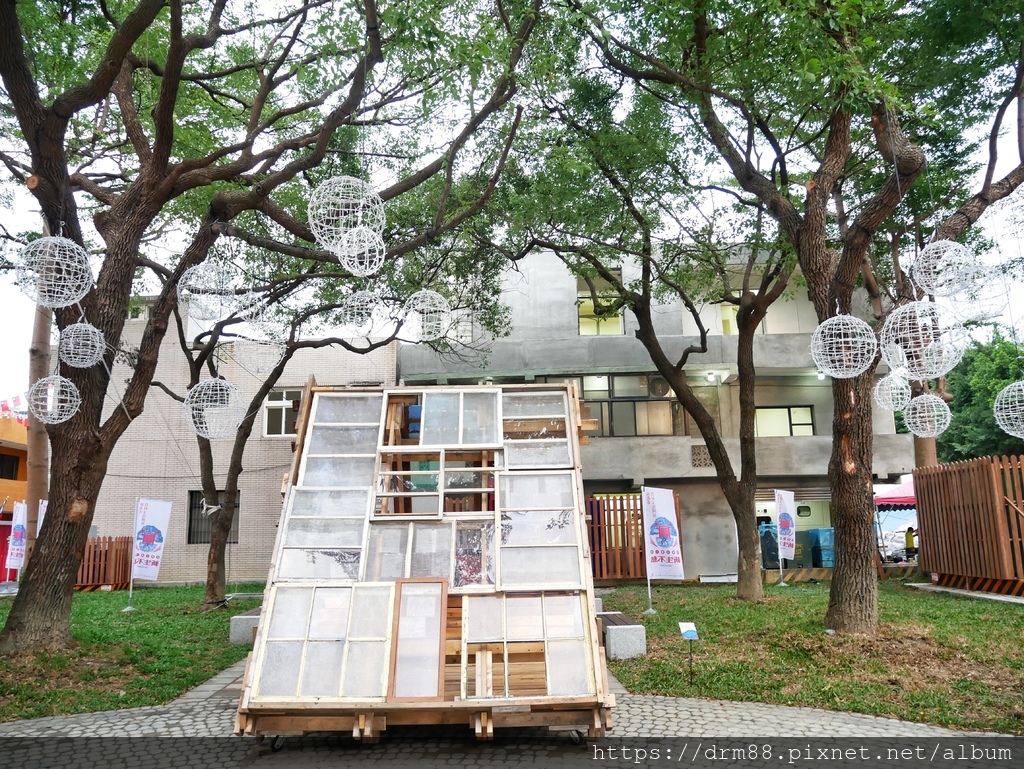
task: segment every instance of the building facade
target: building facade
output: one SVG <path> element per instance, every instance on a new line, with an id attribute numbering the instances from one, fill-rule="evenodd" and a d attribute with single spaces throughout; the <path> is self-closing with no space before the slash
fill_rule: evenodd
<path id="1" fill-rule="evenodd" d="M 27 489 L 27 429 L 23 418 L 10 412 L 4 412 L 0 417 L 0 583 L 13 579 L 16 575 L 15 571 L 8 572 L 4 569 L 13 526 L 13 508 L 15 503 L 25 501 Z"/>
<path id="2" fill-rule="evenodd" d="M 682 537 L 687 578 L 736 572 L 736 528 L 702 439 L 635 337 L 636 321 L 629 312 L 617 317 L 597 317 L 587 290 L 553 254 L 539 253 L 529 255 L 507 276 L 504 299 L 511 309 L 511 335 L 483 342 L 490 350 L 481 356 L 439 357 L 428 348 L 404 344 L 399 353 L 399 379 L 406 384 L 463 384 L 482 381 L 501 383 L 576 380 L 592 419 L 599 421 L 582 453 L 584 482 L 588 494 L 631 492 L 644 485 L 672 488 L 681 495 Z M 829 379 L 819 379 L 808 344 L 818 321 L 806 294 L 797 289 L 793 296 L 778 300 L 770 309 L 755 341 L 759 516 L 774 516 L 774 488 L 794 490 L 798 505 L 798 530 L 830 526 L 827 468 L 831 451 L 832 399 Z M 735 467 L 739 467 L 739 405 L 736 377 L 736 326 L 734 310 L 726 305 L 705 305 L 700 316 L 709 333 L 707 353 L 691 356 L 686 373 L 723 434 Z M 875 479 L 893 478 L 914 468 L 912 436 L 896 434 L 892 413 L 876 410 L 873 417 Z M 673 302 L 655 308 L 656 327 L 663 345 L 671 356 L 698 340 L 696 325 L 680 302 Z"/>
<path id="3" fill-rule="evenodd" d="M 159 577 L 159 583 L 192 583 L 205 581 L 210 537 L 209 521 L 202 500 L 197 438 L 187 425 L 182 405 L 155 386 L 148 396 L 144 412 L 129 428 L 113 452 L 94 516 L 93 536 L 132 535 L 136 500 L 140 497 L 172 501 L 172 516 Z M 227 583 L 266 580 L 282 507 L 282 481 L 293 458 L 295 413 L 302 391 L 312 374 L 322 385 L 394 385 L 397 349 L 393 344 L 362 355 L 331 347 L 315 350 L 302 349 L 291 359 L 281 380 L 261 407 L 243 457 L 243 471 L 239 479 L 239 506 L 226 554 Z M 239 345 L 227 345 L 221 349 L 218 373 L 240 388 L 247 403 L 265 379 Z M 169 333 L 163 343 L 154 380 L 182 396 L 186 391 L 189 371 L 175 333 Z M 233 440 L 212 441 L 216 479 L 222 488 Z M 136 347 L 145 327 L 145 310 L 125 324 L 122 348 Z M 128 368 L 118 363 L 111 381 L 118 386 L 129 376 Z"/>

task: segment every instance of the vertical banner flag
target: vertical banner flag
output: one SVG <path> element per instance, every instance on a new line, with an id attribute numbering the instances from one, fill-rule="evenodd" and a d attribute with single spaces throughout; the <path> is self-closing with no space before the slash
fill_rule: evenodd
<path id="1" fill-rule="evenodd" d="M 169 524 L 172 502 L 149 499 L 139 499 L 136 507 L 134 546 L 132 574 L 133 579 L 157 580 Z"/>
<path id="2" fill-rule="evenodd" d="M 12 570 L 20 570 L 24 565 L 27 541 L 27 505 L 23 502 L 16 502 L 13 507 L 12 530 L 5 568 Z"/>
<path id="3" fill-rule="evenodd" d="M 795 558 L 796 529 L 795 512 L 795 492 L 775 489 L 775 499 L 778 533 L 778 558 L 791 560 Z"/>
<path id="4" fill-rule="evenodd" d="M 48 507 L 48 500 L 39 500 L 37 520 L 37 531 L 36 535 L 38 539 Z"/>
<path id="5" fill-rule="evenodd" d="M 666 579 L 683 580 L 684 575 L 679 532 L 676 525 L 674 494 L 672 490 L 652 487 L 642 487 L 642 504 L 648 579 Z"/>

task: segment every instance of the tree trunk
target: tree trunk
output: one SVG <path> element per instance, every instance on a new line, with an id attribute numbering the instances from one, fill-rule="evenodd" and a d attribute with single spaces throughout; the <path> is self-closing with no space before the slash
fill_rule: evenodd
<path id="1" fill-rule="evenodd" d="M 27 487 L 26 491 L 27 513 L 27 535 L 26 558 L 30 560 L 35 546 L 38 523 L 39 501 L 47 498 L 49 459 L 49 444 L 45 427 L 29 409 L 27 437 Z M 53 314 L 50 308 L 36 306 L 32 338 L 29 354 L 29 387 L 48 375 L 50 364 L 50 334 Z"/>
<path id="2" fill-rule="evenodd" d="M 226 572 L 226 549 L 236 505 L 235 496 L 226 494 L 221 507 L 210 515 L 211 531 L 211 542 L 208 554 L 208 564 L 205 597 L 201 608 L 209 610 L 225 606 Z"/>
<path id="3" fill-rule="evenodd" d="M 738 577 L 737 588 L 737 598 L 750 601 L 761 601 L 764 596 L 760 541 L 756 521 L 756 511 L 752 494 L 742 510 L 732 510 L 737 530 L 738 557 L 737 566 Z"/>
<path id="4" fill-rule="evenodd" d="M 878 615 L 878 585 L 874 562 L 877 551 L 873 519 L 871 389 L 873 369 L 853 379 L 833 379 L 833 397 L 835 412 L 833 423 L 833 449 L 829 466 L 829 479 L 832 492 L 832 516 L 836 542 L 834 571 L 829 604 L 826 614 L 826 627 L 838 632 L 871 634 L 876 630 Z"/>
<path id="5" fill-rule="evenodd" d="M 937 454 L 937 447 L 935 438 L 926 438 L 914 436 L 915 467 L 931 467 L 939 465 Z"/>

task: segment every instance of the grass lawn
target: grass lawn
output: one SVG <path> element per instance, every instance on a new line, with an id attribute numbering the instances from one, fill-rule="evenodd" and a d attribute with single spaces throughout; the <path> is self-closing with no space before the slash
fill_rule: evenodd
<path id="1" fill-rule="evenodd" d="M 918 591 L 892 579 L 880 583 L 880 628 L 875 636 L 829 636 L 823 628 L 829 584 L 766 585 L 766 601 L 753 605 L 735 599 L 735 585 L 687 585 L 654 587 L 655 615 L 643 615 L 648 603 L 646 586 L 623 587 L 604 597 L 605 611 L 621 610 L 647 627 L 648 656 L 609 663 L 610 670 L 631 692 L 809 706 L 898 718 L 958 728 L 1024 734 L 1024 605 Z M 689 646 L 679 635 L 679 621 L 695 622 L 701 639 L 693 643 L 694 684 L 689 686 Z"/>
<path id="2" fill-rule="evenodd" d="M 204 587 L 136 589 L 133 599 L 134 612 L 122 612 L 128 601 L 127 591 L 75 593 L 72 605 L 72 632 L 79 645 L 69 652 L 33 652 L 0 655 L 0 721 L 160 704 L 170 701 L 246 656 L 250 647 L 228 643 L 229 617 L 260 605 L 259 599 L 232 600 L 227 610 L 202 613 L 198 608 L 204 593 Z M 5 621 L 14 598 L 0 599 L 0 627 Z M 231 586 L 239 592 L 262 592 L 263 585 Z"/>

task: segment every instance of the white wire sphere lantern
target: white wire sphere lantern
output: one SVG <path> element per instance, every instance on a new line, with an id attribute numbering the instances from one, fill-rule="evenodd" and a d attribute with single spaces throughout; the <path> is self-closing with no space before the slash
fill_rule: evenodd
<path id="1" fill-rule="evenodd" d="M 23 292 L 38 305 L 56 309 L 73 305 L 83 298 L 93 286 L 93 277 L 86 250 L 68 238 L 47 236 L 34 241 L 21 250 L 16 261 L 16 283 Z"/>
<path id="2" fill-rule="evenodd" d="M 910 432 L 919 437 L 934 437 L 942 433 L 948 428 L 951 421 L 951 412 L 949 407 L 943 399 L 933 394 L 925 393 L 910 400 L 903 412 L 904 421 Z"/>
<path id="3" fill-rule="evenodd" d="M 1003 388 L 997 395 L 994 402 L 993 411 L 996 423 L 1003 431 L 1012 436 L 1024 439 L 1024 381 L 1017 381 Z"/>
<path id="4" fill-rule="evenodd" d="M 177 288 L 179 302 L 187 305 L 189 315 L 197 320 L 217 320 L 226 317 L 236 310 L 245 295 L 238 295 L 234 286 L 236 274 L 232 266 L 218 259 L 211 258 L 186 270 L 179 280 Z"/>
<path id="5" fill-rule="evenodd" d="M 381 235 L 369 227 L 361 225 L 343 233 L 335 253 L 339 263 L 353 275 L 363 277 L 375 274 L 384 263 L 386 252 L 386 247 Z"/>
<path id="6" fill-rule="evenodd" d="M 30 389 L 28 395 L 28 408 L 38 421 L 45 424 L 60 424 L 72 418 L 79 410 L 81 403 L 81 396 L 75 384 L 68 379 L 58 375 L 53 375 L 38 380 Z"/>
<path id="7" fill-rule="evenodd" d="M 882 356 L 891 371 L 906 379 L 925 380 L 940 377 L 952 370 L 960 361 L 970 344 L 969 334 L 951 309 L 931 302 L 912 302 L 893 311 L 883 325 L 880 341 Z"/>
<path id="8" fill-rule="evenodd" d="M 876 384 L 873 391 L 874 399 L 878 406 L 889 411 L 902 411 L 907 405 L 911 398 L 912 392 L 909 383 L 897 375 L 892 373 L 880 379 Z"/>
<path id="9" fill-rule="evenodd" d="M 356 292 L 346 299 L 341 310 L 341 321 L 343 325 L 361 331 L 369 330 L 372 326 L 374 313 L 379 305 L 379 298 L 372 292 L 363 290 Z"/>
<path id="10" fill-rule="evenodd" d="M 910 274 L 911 279 L 916 286 L 931 295 L 945 297 L 951 296 L 961 291 L 973 278 L 973 268 L 976 263 L 976 257 L 959 243 L 947 240 L 930 242 L 924 247 L 913 263 Z"/>
<path id="11" fill-rule="evenodd" d="M 79 322 L 68 326 L 61 331 L 58 346 L 58 355 L 60 360 L 70 366 L 78 368 L 90 368 L 101 361 L 106 351 L 105 339 L 101 331 L 87 322 Z"/>
<path id="12" fill-rule="evenodd" d="M 263 340 L 239 338 L 234 341 L 234 358 L 240 367 L 252 374 L 269 374 L 276 368 L 286 353 L 286 345 L 282 342 L 271 340 Z"/>
<path id="13" fill-rule="evenodd" d="M 363 226 L 379 234 L 383 232 L 385 221 L 384 203 L 368 183 L 350 176 L 343 176 L 329 179 L 317 187 L 310 196 L 307 214 L 309 226 L 318 243 L 326 249 L 338 254 L 344 234 L 348 231 Z"/>
<path id="14" fill-rule="evenodd" d="M 1006 272 L 1004 268 L 996 265 L 984 265 L 980 263 L 963 271 L 960 290 L 946 299 L 954 313 L 962 322 L 988 322 L 1001 318 L 1009 305 L 1010 299 L 1010 287 L 1006 279 Z"/>
<path id="15" fill-rule="evenodd" d="M 212 378 L 199 383 L 190 390 L 183 404 L 186 420 L 191 430 L 201 437 L 211 440 L 223 439 L 233 436 L 246 415 L 246 406 L 239 388 L 223 379 Z"/>
<path id="16" fill-rule="evenodd" d="M 854 377 L 864 372 L 871 364 L 877 352 L 877 340 L 873 330 L 865 321 L 850 315 L 837 315 L 822 322 L 813 332 L 811 342 L 811 354 L 819 370 L 832 377 L 842 379 Z"/>
<path id="17" fill-rule="evenodd" d="M 428 289 L 423 289 L 410 296 L 405 305 L 406 314 L 417 316 L 419 323 L 419 335 L 420 341 L 433 341 L 444 337 L 451 325 L 451 309 L 447 300 L 440 294 Z"/>

